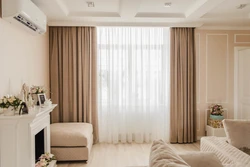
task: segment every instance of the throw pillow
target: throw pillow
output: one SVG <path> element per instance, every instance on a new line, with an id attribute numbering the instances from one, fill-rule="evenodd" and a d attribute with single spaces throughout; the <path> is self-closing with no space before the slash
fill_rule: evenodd
<path id="1" fill-rule="evenodd" d="M 245 148 L 250 149 L 250 121 L 248 120 L 234 120 L 226 119 L 222 121 L 224 126 L 225 131 L 227 139 L 229 143 L 230 144 L 239 149 L 241 149 Z"/>
<path id="2" fill-rule="evenodd" d="M 154 141 L 151 148 L 150 157 L 150 167 L 190 167 L 182 158 L 173 151 L 169 144 L 168 144 L 161 140 L 157 141 Z"/>
<path id="3" fill-rule="evenodd" d="M 179 154 L 180 157 L 187 163 L 192 167 L 223 167 L 222 163 L 220 161 L 214 153 L 210 152 L 201 152 L 198 151 L 194 152 L 188 152 Z"/>

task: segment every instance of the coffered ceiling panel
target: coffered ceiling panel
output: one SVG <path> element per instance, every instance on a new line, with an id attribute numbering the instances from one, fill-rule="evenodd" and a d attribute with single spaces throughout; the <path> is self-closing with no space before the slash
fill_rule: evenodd
<path id="1" fill-rule="evenodd" d="M 74 12 L 109 12 L 119 12 L 119 8 L 120 0 L 93 0 L 95 1 L 89 0 L 90 1 L 80 0 L 61 0 L 61 3 L 64 3 L 67 7 L 69 11 Z M 88 6 L 87 2 L 94 2 L 94 7 L 88 7 Z"/>
<path id="2" fill-rule="evenodd" d="M 204 15 L 203 18 L 222 18 L 220 17 L 229 18 L 248 18 L 250 13 L 250 1 L 248 0 L 227 0 L 222 3 L 214 8 L 214 9 Z M 243 7 L 240 6 L 244 4 L 246 4 L 246 6 L 245 7 L 241 6 Z"/>
<path id="3" fill-rule="evenodd" d="M 48 24 L 54 26 L 115 26 L 119 25 L 126 26 L 167 26 L 190 27 L 210 26 L 219 27 L 239 27 L 242 29 L 250 29 L 250 0 L 31 0 L 48 16 Z M 95 7 L 88 7 L 89 2 L 93 3 Z M 165 3 L 169 4 L 169 7 L 166 7 Z"/>
<path id="4" fill-rule="evenodd" d="M 198 0 L 174 0 L 170 1 L 158 0 L 142 0 L 138 10 L 138 12 L 142 12 L 147 13 L 147 12 L 151 13 L 155 12 L 160 13 L 184 13 Z M 171 3 L 171 7 L 165 7 L 165 3 L 166 3 L 169 2 Z"/>

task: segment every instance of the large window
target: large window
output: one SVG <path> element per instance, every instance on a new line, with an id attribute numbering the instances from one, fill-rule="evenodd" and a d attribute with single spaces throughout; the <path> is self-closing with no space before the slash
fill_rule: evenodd
<path id="1" fill-rule="evenodd" d="M 168 140 L 169 128 L 169 28 L 141 28 L 119 27 L 100 27 L 97 32 L 98 40 L 98 100 L 100 139 L 101 142 L 117 143 L 118 142 L 149 142 L 155 139 L 160 139 Z"/>

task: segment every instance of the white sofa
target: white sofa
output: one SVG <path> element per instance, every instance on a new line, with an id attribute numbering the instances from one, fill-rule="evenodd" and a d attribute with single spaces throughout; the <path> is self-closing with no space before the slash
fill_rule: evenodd
<path id="1" fill-rule="evenodd" d="M 197 151 L 187 152 L 180 154 L 175 153 L 172 149 L 170 145 L 161 140 L 157 141 L 154 141 L 151 148 L 150 156 L 149 167 L 223 167 L 220 161 L 216 156 L 214 153 L 203 152 Z"/>
<path id="2" fill-rule="evenodd" d="M 201 138 L 201 143 L 200 147 L 201 151 L 193 152 L 189 152 L 182 155 L 178 155 L 172 150 L 170 145 L 167 144 L 160 140 L 154 142 L 151 149 L 150 158 L 150 167 L 212 167 L 250 167 L 250 120 L 230 120 L 226 119 L 228 120 L 223 120 L 224 129 L 227 137 L 217 137 L 213 136 Z M 244 152 L 240 150 L 246 151 Z M 248 154 L 244 153 L 247 152 Z"/>
<path id="3" fill-rule="evenodd" d="M 237 148 L 228 143 L 226 137 L 220 137 L 210 136 L 208 137 L 202 137 L 201 139 L 200 150 L 203 152 L 212 152 L 216 154 L 216 155 L 220 160 L 224 166 L 235 167 L 250 167 L 250 156 Z"/>
<path id="4" fill-rule="evenodd" d="M 200 147 L 201 151 L 206 152 L 206 151 L 213 152 L 214 152 L 223 164 L 224 166 L 243 167 L 250 167 L 250 155 L 248 155 L 250 152 L 250 121 L 248 120 L 236 120 L 226 119 L 222 121 L 224 126 L 225 134 L 226 132 L 226 137 L 213 137 L 215 136 L 201 138 L 201 143 Z M 242 151 L 241 150 L 248 152 L 248 154 Z"/>

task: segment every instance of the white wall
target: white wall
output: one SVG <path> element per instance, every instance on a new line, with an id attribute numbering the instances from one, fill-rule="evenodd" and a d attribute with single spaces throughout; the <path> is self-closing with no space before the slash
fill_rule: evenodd
<path id="1" fill-rule="evenodd" d="M 20 91 L 23 81 L 29 85 L 43 85 L 49 89 L 49 38 L 48 33 L 41 35 L 33 36 L 22 29 L 18 28 L 6 21 L 0 18 L 0 98 L 4 95 L 9 94 L 15 95 Z"/>

